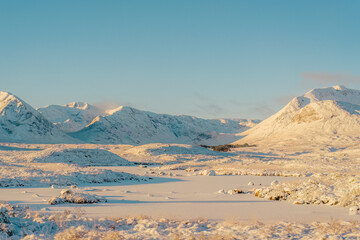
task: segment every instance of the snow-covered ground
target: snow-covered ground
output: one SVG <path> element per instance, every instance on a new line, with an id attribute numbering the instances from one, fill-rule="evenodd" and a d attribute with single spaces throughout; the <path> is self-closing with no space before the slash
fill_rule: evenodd
<path id="1" fill-rule="evenodd" d="M 310 224 L 306 224 L 293 222 L 281 222 L 265 224 L 256 220 L 244 223 L 233 220 L 221 221 L 211 221 L 206 219 L 184 220 L 175 220 L 163 218 L 152 218 L 144 216 L 121 218 L 102 218 L 96 219 L 86 216 L 86 214 L 80 207 L 73 211 L 65 211 L 61 213 L 47 214 L 36 212 L 35 213 L 21 207 L 0 203 L 0 239 L 47 239 L 65 240 L 76 239 L 109 239 L 113 240 L 122 239 L 358 239 L 360 236 L 360 225 L 354 221 L 350 221 L 332 220 L 328 222 L 314 222 Z"/>
<path id="2" fill-rule="evenodd" d="M 15 239 L 28 233 L 28 239 L 46 239 L 51 238 L 64 239 L 76 236 L 90 236 L 94 239 L 123 237 L 133 239 L 167 239 L 171 236 L 176 239 L 184 239 L 212 237 L 217 238 L 302 238 L 307 239 L 336 237 L 351 238 L 359 237 L 360 232 L 358 211 L 353 208 L 359 206 L 359 164 L 360 154 L 356 144 L 341 148 L 326 146 L 260 146 L 234 149 L 226 154 L 196 146 L 177 144 L 149 144 L 138 146 L 122 145 L 70 144 L 4 144 L 0 144 L 1 177 L 0 200 L 10 204 L 30 207 L 21 215 L 11 215 L 0 223 L 3 229 L 10 229 Z M 102 199 L 98 203 L 86 204 L 75 204 L 64 201 L 55 205 L 49 204 L 49 200 L 60 198 L 62 189 L 70 189 L 78 197 L 86 200 Z M 10 236 L 4 230 L 0 236 Z M 278 198 L 279 194 L 287 198 Z"/>

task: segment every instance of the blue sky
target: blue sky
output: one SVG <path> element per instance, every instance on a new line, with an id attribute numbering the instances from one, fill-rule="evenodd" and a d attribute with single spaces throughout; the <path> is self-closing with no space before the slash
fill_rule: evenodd
<path id="1" fill-rule="evenodd" d="M 203 0 L 159 1 L 138 0 L 130 1 L 94 1 L 90 0 L 42 1 L 6 1 L 0 1 L 0 82 L 2 91 L 10 91 L 36 107 L 52 104 L 65 104 L 71 101 L 84 101 L 95 104 L 115 103 L 161 113 L 193 115 L 206 118 L 216 118 L 223 117 L 264 119 L 278 110 L 292 98 L 314 88 L 341 84 L 351 88 L 360 88 L 360 71 L 359 66 L 360 46 L 359 15 L 360 1 L 307 0 L 289 1 L 228 0 L 222 1 Z"/>

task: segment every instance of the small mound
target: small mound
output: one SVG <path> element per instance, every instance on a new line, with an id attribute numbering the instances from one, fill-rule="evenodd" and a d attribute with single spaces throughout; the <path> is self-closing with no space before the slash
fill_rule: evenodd
<path id="1" fill-rule="evenodd" d="M 199 155 L 218 156 L 222 156 L 227 155 L 229 154 L 218 152 L 216 152 L 202 147 L 190 145 L 180 144 L 144 144 L 146 145 L 137 146 L 127 150 L 127 153 L 132 154 L 144 156 L 148 156 L 171 155 Z"/>
<path id="2" fill-rule="evenodd" d="M 59 197 L 55 197 L 51 198 L 48 202 L 49 204 L 54 205 L 64 203 L 87 204 L 91 204 L 101 202 L 107 202 L 107 200 L 96 195 L 93 195 L 81 193 L 75 193 L 72 191 L 68 189 L 63 189 L 65 190 L 62 190 Z"/>
<path id="3" fill-rule="evenodd" d="M 65 149 L 61 150 L 57 149 L 48 149 L 38 153 L 32 160 L 36 162 L 53 163 L 64 163 L 75 164 L 81 166 L 130 166 L 135 165 L 130 162 L 123 158 L 122 158 L 115 154 L 105 150 L 97 149 Z"/>

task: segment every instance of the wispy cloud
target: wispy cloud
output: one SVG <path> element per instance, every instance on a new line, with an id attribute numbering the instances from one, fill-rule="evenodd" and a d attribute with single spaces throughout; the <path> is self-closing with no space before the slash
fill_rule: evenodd
<path id="1" fill-rule="evenodd" d="M 110 101 L 101 101 L 103 102 L 99 102 L 94 104 L 93 105 L 97 107 L 102 111 L 105 112 L 107 110 L 114 109 L 122 105 L 116 102 Z"/>
<path id="2" fill-rule="evenodd" d="M 300 74 L 304 79 L 303 83 L 308 84 L 312 83 L 323 84 L 349 84 L 360 83 L 360 76 L 348 74 L 349 73 L 338 73 L 318 72 L 304 72 Z"/>
<path id="3" fill-rule="evenodd" d="M 274 110 L 270 105 L 266 104 L 261 104 L 263 105 L 258 105 L 254 107 L 254 109 L 260 117 L 260 119 L 265 119 L 270 116 L 274 114 L 275 112 Z"/>
<path id="4" fill-rule="evenodd" d="M 194 104 L 193 102 L 193 106 L 194 108 L 190 111 L 197 115 L 199 115 L 202 117 L 211 118 L 215 118 L 228 114 L 228 111 L 222 105 L 217 103 L 217 101 L 208 96 L 202 94 L 198 92 L 194 92 L 192 95 L 195 100 Z"/>

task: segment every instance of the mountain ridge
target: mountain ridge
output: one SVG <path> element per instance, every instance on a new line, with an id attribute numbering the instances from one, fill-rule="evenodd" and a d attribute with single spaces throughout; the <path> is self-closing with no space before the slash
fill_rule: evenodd
<path id="1" fill-rule="evenodd" d="M 206 140 L 212 139 L 215 144 L 217 143 L 214 139 L 223 137 L 228 138 L 234 137 L 234 133 L 240 132 L 256 124 L 256 120 L 241 120 L 219 119 L 212 120 L 197 118 L 192 116 L 160 114 L 146 111 L 142 111 L 131 107 L 123 106 L 108 112 L 112 114 L 105 116 L 98 116 L 88 125 L 83 129 L 77 132 L 70 133 L 70 135 L 83 141 L 94 143 L 103 142 L 113 144 L 141 144 L 158 142 L 159 143 L 201 143 Z"/>

